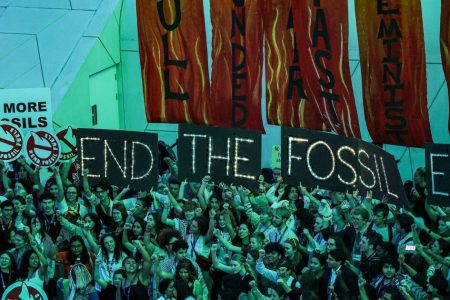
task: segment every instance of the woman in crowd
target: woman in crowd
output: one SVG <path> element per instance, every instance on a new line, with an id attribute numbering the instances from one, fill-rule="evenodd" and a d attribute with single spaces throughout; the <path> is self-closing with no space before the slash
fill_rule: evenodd
<path id="1" fill-rule="evenodd" d="M 48 196 L 36 187 L 32 192 L 29 180 L 15 175 L 17 170 L 7 171 L 1 161 L 2 174 L 0 189 L 5 199 L 1 204 L 1 248 L 10 251 L 0 256 L 2 291 L 15 280 L 19 270 L 20 278 L 56 286 L 51 279 L 62 277 L 60 288 L 66 295 L 57 299 L 96 299 L 95 283 L 101 299 L 202 299 L 271 299 L 297 300 L 301 291 L 301 299 L 317 299 L 317 294 L 332 300 L 359 297 L 364 300 L 377 296 L 387 298 L 400 295 L 409 300 L 444 295 L 448 285 L 441 283 L 450 278 L 449 266 L 450 218 L 446 209 L 427 204 L 423 171 L 416 173 L 415 188 L 409 195 L 422 198 L 413 201 L 426 204 L 419 217 L 384 200 L 372 199 L 372 191 L 367 191 L 365 199 L 356 191 L 338 192 L 285 185 L 280 175 L 268 185 L 261 175 L 256 183 L 260 188 L 253 195 L 248 187 L 213 183 L 214 173 L 204 177 L 198 190 L 193 183 L 178 180 L 168 173 L 158 182 L 158 192 L 120 190 L 110 186 L 106 178 L 93 189 L 89 188 L 86 169 L 82 173 L 83 190 L 65 174 L 64 168 L 52 167 L 52 179 L 42 178 L 52 188 L 53 196 Z M 29 251 L 29 240 L 36 240 L 40 251 L 49 257 L 47 272 L 41 272 L 45 265 L 36 251 Z M 90 212 L 78 210 L 84 203 L 85 198 L 93 205 Z M 264 261 L 257 259 L 262 248 L 266 253 Z M 73 209 L 65 214 L 64 199 Z M 393 220 L 407 220 L 398 226 L 393 226 Z M 51 258 L 54 247 L 58 250 L 55 261 Z M 47 288 L 49 300 L 56 295 Z M 48 237 L 48 224 L 52 225 L 51 238 Z M 379 266 L 376 272 L 368 271 L 375 265 Z M 45 212 L 45 224 L 39 217 Z M 56 275 L 52 266 L 56 262 Z M 209 278 L 213 275 L 214 286 Z"/>
<path id="2" fill-rule="evenodd" d="M 121 251 L 120 245 L 117 241 L 115 235 L 110 233 L 102 236 L 100 242 L 101 250 L 96 259 L 96 263 L 97 261 L 101 262 L 98 265 L 99 270 L 95 271 L 99 273 L 100 279 L 106 282 L 112 282 L 113 278 L 113 274 L 118 270 L 121 269 L 123 261 L 126 257 L 125 253 Z M 97 286 L 97 290 L 100 290 L 100 286 Z"/>
<path id="3" fill-rule="evenodd" d="M 122 300 L 141 299 L 148 299 L 148 289 L 150 274 L 150 256 L 141 241 L 136 240 L 133 243 L 143 258 L 143 263 L 141 268 L 139 268 L 136 260 L 132 257 L 128 257 L 123 260 L 122 266 L 125 271 L 126 275 L 125 277 L 119 285 L 118 294 Z"/>
<path id="4" fill-rule="evenodd" d="M 3 294 L 7 287 L 14 282 L 15 282 L 16 278 L 16 266 L 14 257 L 8 252 L 4 252 L 0 254 L 0 280 L 1 278 L 0 294 Z"/>
<path id="5" fill-rule="evenodd" d="M 31 249 L 26 251 L 23 256 L 19 271 L 18 276 L 23 281 L 32 283 L 42 288 L 43 288 L 47 270 L 48 263 L 46 258 L 43 254 L 40 248 L 35 241 L 30 241 Z"/>
<path id="6" fill-rule="evenodd" d="M 68 246 L 69 251 L 64 251 L 56 253 L 57 270 L 61 273 L 62 271 L 62 277 L 68 278 L 70 272 L 72 267 L 76 263 L 81 263 L 85 265 L 90 273 L 92 273 L 94 265 L 95 259 L 95 255 L 87 249 L 81 236 L 75 235 L 70 240 Z"/>

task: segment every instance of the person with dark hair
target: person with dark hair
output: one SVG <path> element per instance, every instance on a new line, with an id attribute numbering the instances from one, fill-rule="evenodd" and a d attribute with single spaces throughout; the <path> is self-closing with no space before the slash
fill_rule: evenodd
<path id="1" fill-rule="evenodd" d="M 396 235 L 394 239 L 394 243 L 397 247 L 397 251 L 400 253 L 404 249 L 406 245 L 414 245 L 412 226 L 414 223 L 414 218 L 408 214 L 404 213 L 396 215 L 396 219 L 395 223 L 394 228 Z"/>
<path id="2" fill-rule="evenodd" d="M 293 271 L 291 262 L 285 258 L 280 261 L 277 266 L 276 270 L 270 270 L 264 265 L 265 251 L 261 249 L 259 252 L 259 257 L 256 263 L 256 271 L 263 277 L 272 283 L 272 286 L 278 284 L 283 290 L 290 298 L 295 299 L 299 297 L 300 293 L 300 285 L 296 278 L 292 274 Z"/>
<path id="3" fill-rule="evenodd" d="M 56 242 L 61 230 L 61 226 L 57 219 L 57 215 L 55 209 L 55 199 L 53 195 L 49 193 L 44 193 L 39 196 L 39 201 L 41 209 L 39 214 L 43 221 L 42 227 L 44 228 L 46 233 L 50 236 L 53 242 L 56 243 Z"/>
<path id="4" fill-rule="evenodd" d="M 363 207 L 357 207 L 352 210 L 352 223 L 354 230 L 355 234 L 355 238 L 353 246 L 351 249 L 352 257 L 353 264 L 357 267 L 359 267 L 361 260 L 361 243 L 362 237 L 367 233 L 368 227 L 369 214 L 368 210 Z"/>
<path id="5" fill-rule="evenodd" d="M 88 250 L 94 253 L 98 253 L 100 249 L 98 238 L 101 228 L 102 224 L 97 215 L 93 213 L 88 213 L 83 219 L 83 221 L 79 221 L 75 224 L 70 223 L 66 218 L 61 215 L 57 214 L 57 219 L 61 225 L 63 229 L 65 229 L 68 234 L 64 236 L 76 235 L 81 236 L 84 240 Z M 64 235 L 63 230 L 60 235 Z"/>
<path id="6" fill-rule="evenodd" d="M 382 237 L 382 241 L 392 242 L 394 237 L 393 230 L 392 226 L 387 224 L 387 219 L 390 211 L 388 205 L 384 203 L 379 203 L 373 207 L 373 212 L 372 223 L 369 227 L 373 231 L 379 233 Z"/>
<path id="7" fill-rule="evenodd" d="M 361 247 L 362 259 L 360 267 L 361 272 L 364 278 L 370 281 L 373 278 L 381 274 L 382 270 L 382 265 L 383 257 L 376 250 L 378 246 L 382 241 L 381 235 L 375 232 L 372 232 L 362 238 L 361 243 Z"/>
<path id="8" fill-rule="evenodd" d="M 112 277 L 112 281 L 105 281 L 101 279 L 99 271 L 101 261 L 97 259 L 96 262 L 95 260 L 96 265 L 94 273 L 94 279 L 97 285 L 101 287 L 101 291 L 99 293 L 99 298 L 104 299 L 111 300 L 116 299 L 117 289 L 123 279 L 127 275 L 123 269 L 119 269 L 114 272 Z"/>
<path id="9" fill-rule="evenodd" d="M 349 257 L 348 253 L 338 249 L 329 251 L 327 261 L 328 267 L 323 276 L 321 294 L 322 299 L 355 299 L 359 296 L 358 287 L 358 276 L 348 267 L 345 264 Z"/>
<path id="10" fill-rule="evenodd" d="M 28 221 L 30 232 L 42 250 L 45 257 L 53 257 L 56 252 L 56 247 L 51 237 L 46 233 L 44 228 L 42 219 L 38 216 L 34 216 L 30 218 L 29 217 Z"/>
<path id="11" fill-rule="evenodd" d="M 149 254 L 143 245 L 141 241 L 135 240 L 133 243 L 143 258 L 143 263 L 141 268 L 138 268 L 138 265 L 136 259 L 132 257 L 128 257 L 123 260 L 122 266 L 126 273 L 125 277 L 120 284 L 119 289 L 122 299 L 130 300 L 131 299 L 148 299 L 148 286 L 150 281 L 150 277 L 151 259 Z"/>
<path id="12" fill-rule="evenodd" d="M 175 287 L 175 281 L 172 279 L 164 279 L 159 282 L 158 288 L 159 292 L 162 295 L 156 300 L 175 300 L 177 295 L 177 291 Z"/>
<path id="13" fill-rule="evenodd" d="M 63 271 L 59 270 L 60 273 L 62 273 L 62 277 L 67 278 L 70 272 L 72 266 L 76 263 L 80 262 L 86 266 L 90 273 L 92 273 L 96 256 L 92 253 L 89 253 L 85 245 L 83 238 L 79 235 L 75 235 L 70 239 L 68 247 L 68 251 L 57 252 L 56 257 L 57 267 L 59 268 L 63 267 Z M 54 278 L 57 278 L 56 274 Z"/>
<path id="14" fill-rule="evenodd" d="M 397 257 L 392 255 L 384 258 L 383 259 L 382 274 L 372 279 L 371 284 L 375 289 L 376 293 L 378 297 L 383 297 L 386 288 L 391 285 L 400 287 L 401 286 L 407 287 L 409 290 L 414 292 L 414 296 L 419 299 L 423 299 L 426 295 L 425 291 L 412 280 L 409 276 L 399 273 L 400 264 Z"/>
<path id="15" fill-rule="evenodd" d="M 220 299 L 225 300 L 231 300 L 238 299 L 241 294 L 246 294 L 251 290 L 250 283 L 254 278 L 250 274 L 248 267 L 245 261 L 245 257 L 240 254 L 233 254 L 230 261 L 230 264 L 228 265 L 223 264 L 218 261 L 216 254 L 218 248 L 218 244 L 213 244 L 211 248 L 212 260 L 214 268 L 223 271 L 229 275 L 224 276 L 222 282 L 222 288 L 219 294 Z"/>
<path id="16" fill-rule="evenodd" d="M 101 261 L 98 265 L 99 270 L 98 271 L 101 280 L 108 282 L 112 282 L 113 278 L 112 277 L 114 272 L 121 269 L 123 261 L 126 257 L 125 253 L 121 250 L 120 244 L 117 240 L 114 234 L 109 233 L 102 236 L 100 240 L 100 244 L 101 250 L 97 257 L 96 262 L 97 267 L 97 261 Z M 101 286 L 97 285 L 97 290 L 100 291 L 100 287 Z"/>
<path id="17" fill-rule="evenodd" d="M 185 285 L 188 289 L 189 294 L 184 294 L 182 298 L 180 297 L 179 299 L 184 299 L 189 296 L 196 297 L 194 298 L 198 300 L 202 300 L 204 295 L 203 291 L 203 287 L 198 277 L 198 274 L 194 266 L 191 261 L 185 258 L 180 260 L 177 265 L 175 275 L 175 286 L 177 291 L 184 289 Z M 176 296 L 181 296 L 180 294 Z"/>
<path id="18" fill-rule="evenodd" d="M 1 241 L 0 246 L 0 251 L 2 251 L 9 250 L 12 245 L 8 243 L 8 238 L 10 234 L 10 232 L 13 228 L 14 224 L 14 217 L 13 219 L 14 211 L 14 205 L 11 200 L 6 200 L 2 202 L 1 202 L 0 206 L 1 210 L 0 225 L 1 225 L 0 240 Z"/>
<path id="19" fill-rule="evenodd" d="M 0 255 L 0 274 L 1 280 L 0 291 L 0 295 L 4 295 L 3 294 L 6 288 L 16 280 L 17 271 L 16 266 L 16 264 L 13 256 L 8 252 L 2 252 Z"/>
<path id="20" fill-rule="evenodd" d="M 22 257 L 22 261 L 19 267 L 18 277 L 22 279 L 23 281 L 32 283 L 42 288 L 43 288 L 44 284 L 44 280 L 46 275 L 48 263 L 46 258 L 43 254 L 36 241 L 32 240 L 30 242 L 31 249 L 25 252 Z"/>

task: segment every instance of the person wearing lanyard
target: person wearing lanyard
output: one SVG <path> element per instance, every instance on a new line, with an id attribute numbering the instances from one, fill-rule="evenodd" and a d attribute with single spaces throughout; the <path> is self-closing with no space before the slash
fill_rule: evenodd
<path id="1" fill-rule="evenodd" d="M 349 256 L 343 249 L 336 249 L 329 252 L 327 260 L 328 268 L 325 272 L 322 283 L 325 288 L 322 289 L 322 295 L 321 299 L 355 299 L 359 296 L 358 279 L 357 275 L 346 266 L 345 263 Z"/>
<path id="2" fill-rule="evenodd" d="M 299 240 L 296 235 L 288 226 L 287 222 L 291 215 L 289 209 L 285 207 L 280 207 L 275 210 L 272 220 L 273 229 L 267 231 L 266 237 L 268 238 L 270 242 L 283 243 L 291 238 Z"/>

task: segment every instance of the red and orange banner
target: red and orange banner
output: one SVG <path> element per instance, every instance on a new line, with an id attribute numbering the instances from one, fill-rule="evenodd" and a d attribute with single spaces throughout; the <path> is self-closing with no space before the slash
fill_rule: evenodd
<path id="1" fill-rule="evenodd" d="M 442 63 L 449 93 L 450 95 L 450 0 L 441 0 L 441 13 L 440 36 L 440 44 Z M 450 133 L 450 117 L 449 120 L 448 129 Z M 450 104 L 449 107 L 450 110 Z"/>
<path id="2" fill-rule="evenodd" d="M 348 51 L 348 21 L 347 0 L 304 0 L 300 1 L 292 1 L 292 7 L 294 22 L 294 28 L 300 60 L 300 66 L 302 71 L 303 83 L 308 99 L 314 102 L 324 122 L 329 130 L 344 136 L 360 138 L 360 131 L 356 107 L 354 99 L 349 66 Z"/>
<path id="3" fill-rule="evenodd" d="M 214 112 L 214 125 L 254 130 L 264 132 L 261 114 L 261 94 L 263 25 L 262 20 L 262 0 L 211 0 L 210 4 L 213 35 L 212 52 L 212 61 L 211 107 Z"/>
<path id="4" fill-rule="evenodd" d="M 308 98 L 303 87 L 303 81 L 299 63 L 299 56 L 296 47 L 295 37 L 291 4 L 291 0 L 265 0 L 263 13 L 264 17 L 265 57 L 266 87 L 266 107 L 268 124 L 270 124 L 321 130 L 324 129 L 322 120 L 314 102 Z"/>
<path id="5" fill-rule="evenodd" d="M 191 123 L 208 125 L 210 116 L 208 104 L 210 96 L 205 27 L 202 0 L 160 0 L 156 1 L 138 0 L 136 4 L 137 8 L 137 15 L 141 66 L 146 112 L 148 122 L 175 123 Z"/>
<path id="6" fill-rule="evenodd" d="M 426 91 L 426 70 L 424 40 L 420 0 L 386 0 L 378 1 L 356 0 L 355 3 L 362 75 L 365 115 L 368 130 L 374 142 L 408 146 L 423 147 L 426 142 L 431 142 L 432 138 L 429 124 Z"/>

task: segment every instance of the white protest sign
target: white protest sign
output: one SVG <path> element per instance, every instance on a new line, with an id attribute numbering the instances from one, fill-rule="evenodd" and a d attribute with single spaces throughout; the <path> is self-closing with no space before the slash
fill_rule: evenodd
<path id="1" fill-rule="evenodd" d="M 53 132 L 52 118 L 51 95 L 49 88 L 35 88 L 31 89 L 0 89 L 0 121 L 12 123 L 20 128 L 25 136 L 31 131 L 37 131 L 44 130 L 49 132 Z"/>

